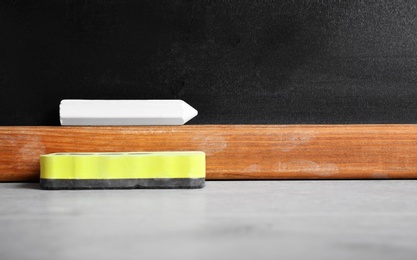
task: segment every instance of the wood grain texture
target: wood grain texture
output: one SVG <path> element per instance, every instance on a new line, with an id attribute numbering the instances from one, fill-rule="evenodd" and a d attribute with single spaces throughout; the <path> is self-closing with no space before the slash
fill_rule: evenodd
<path id="1" fill-rule="evenodd" d="M 0 181 L 26 181 L 37 180 L 39 176 L 39 155 L 56 152 L 121 152 L 144 151 L 176 151 L 193 150 L 204 151 L 207 156 L 207 179 L 364 179 L 387 178 L 417 178 L 417 126 L 413 125 L 184 125 L 186 126 L 100 127 L 0 127 Z"/>

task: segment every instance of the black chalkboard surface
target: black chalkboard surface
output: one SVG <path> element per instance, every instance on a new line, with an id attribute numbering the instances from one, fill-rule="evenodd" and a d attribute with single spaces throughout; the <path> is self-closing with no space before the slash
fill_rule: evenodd
<path id="1" fill-rule="evenodd" d="M 59 125 L 58 104 L 63 99 L 183 99 L 198 110 L 199 114 L 190 124 L 213 124 L 378 123 L 416 123 L 417 114 L 417 5 L 414 1 L 312 0 L 217 0 L 195 1 L 161 0 L 97 0 L 27 1 L 12 0 L 0 2 L 0 125 Z"/>

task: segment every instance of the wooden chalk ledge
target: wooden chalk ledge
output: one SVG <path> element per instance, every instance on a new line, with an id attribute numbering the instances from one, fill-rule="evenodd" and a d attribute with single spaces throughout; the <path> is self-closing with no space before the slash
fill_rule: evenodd
<path id="1" fill-rule="evenodd" d="M 39 155 L 58 152 L 111 152 L 176 151 L 202 151 L 206 153 L 206 180 L 219 179 L 340 179 L 417 178 L 417 126 L 413 125 L 187 125 L 177 126 L 84 127 L 0 127 L 0 181 L 33 181 L 39 179 Z"/>

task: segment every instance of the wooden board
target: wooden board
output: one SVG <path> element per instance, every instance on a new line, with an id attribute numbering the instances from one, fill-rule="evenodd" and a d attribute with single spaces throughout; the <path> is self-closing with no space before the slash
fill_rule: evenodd
<path id="1" fill-rule="evenodd" d="M 56 152 L 93 152 L 170 151 L 196 150 L 205 152 L 207 156 L 207 179 L 346 179 L 391 178 L 417 178 L 417 126 L 413 125 L 184 125 L 186 126 L 124 127 L 0 127 L 0 181 L 30 181 L 37 180 L 39 175 L 39 155 Z"/>

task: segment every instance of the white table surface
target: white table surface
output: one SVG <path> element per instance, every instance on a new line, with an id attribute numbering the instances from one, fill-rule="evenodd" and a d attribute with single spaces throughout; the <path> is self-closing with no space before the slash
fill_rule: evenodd
<path id="1" fill-rule="evenodd" d="M 193 190 L 103 190 L 47 191 L 39 190 L 37 183 L 0 183 L 0 259 L 194 259 L 355 259 L 417 259 L 417 180 L 362 181 L 208 181 L 205 188 Z"/>

